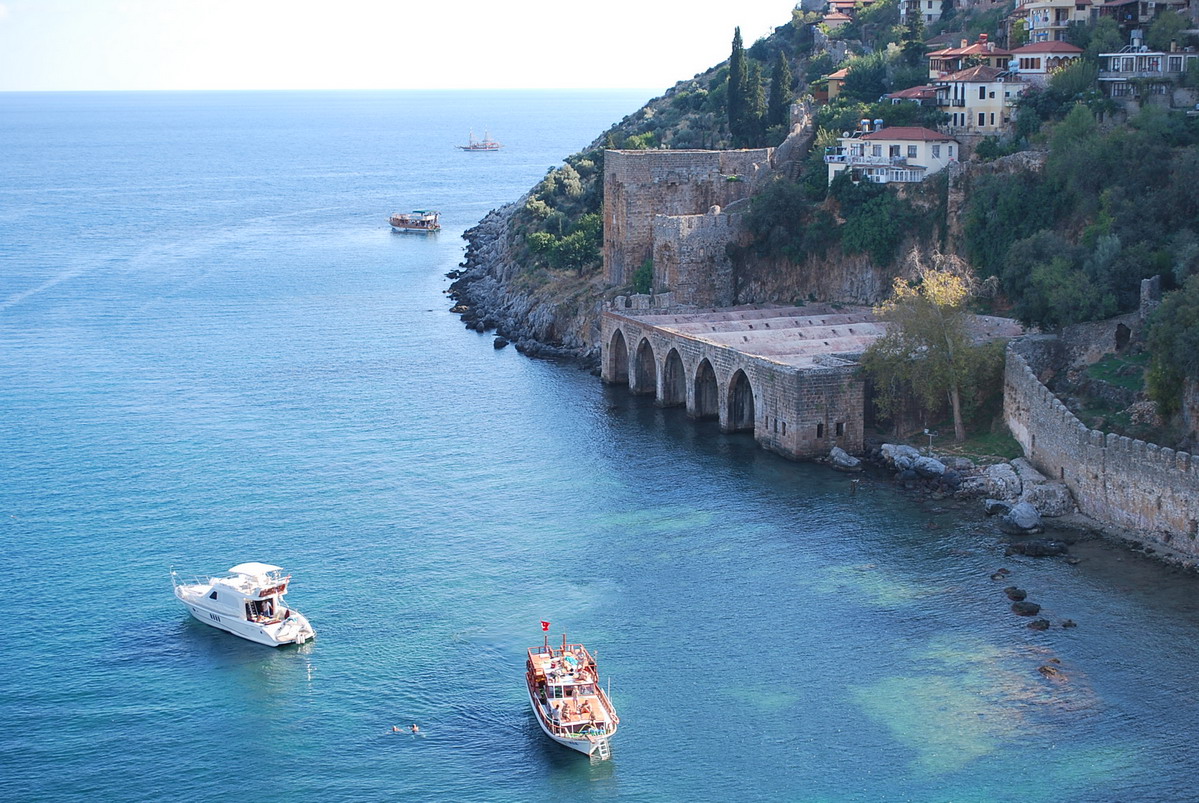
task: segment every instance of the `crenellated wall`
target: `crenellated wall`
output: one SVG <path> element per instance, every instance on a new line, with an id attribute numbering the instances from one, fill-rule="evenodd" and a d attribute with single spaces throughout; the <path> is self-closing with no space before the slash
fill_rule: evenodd
<path id="1" fill-rule="evenodd" d="M 1013 341 L 1007 349 L 1004 400 L 1006 422 L 1030 461 L 1045 475 L 1064 482 L 1072 493 L 1080 511 L 1099 522 L 1141 532 L 1146 540 L 1156 540 L 1186 555 L 1199 556 L 1199 460 L 1188 453 L 1088 428 L 1037 378 L 1060 348 L 1050 337 L 1042 336 Z"/>
<path id="2" fill-rule="evenodd" d="M 657 216 L 704 215 L 714 206 L 724 206 L 752 195 L 770 173 L 773 148 L 721 151 L 682 150 L 606 151 L 604 158 L 604 239 L 603 256 L 605 277 L 610 284 L 620 286 L 629 282 L 635 272 L 654 252 L 654 221 Z"/>

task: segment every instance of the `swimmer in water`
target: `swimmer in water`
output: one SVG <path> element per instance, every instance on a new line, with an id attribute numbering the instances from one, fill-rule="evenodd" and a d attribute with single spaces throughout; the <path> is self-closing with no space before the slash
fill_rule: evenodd
<path id="1" fill-rule="evenodd" d="M 391 729 L 392 733 L 397 733 L 401 732 L 398 726 L 393 725 Z"/>
<path id="2" fill-rule="evenodd" d="M 411 732 L 415 734 L 419 732 L 419 728 L 416 724 L 412 724 L 410 727 Z"/>

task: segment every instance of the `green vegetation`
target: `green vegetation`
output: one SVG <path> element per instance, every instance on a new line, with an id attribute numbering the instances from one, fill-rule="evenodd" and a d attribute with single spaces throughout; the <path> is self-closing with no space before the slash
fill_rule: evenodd
<path id="1" fill-rule="evenodd" d="M 966 254 L 985 275 L 995 275 L 1016 316 L 1028 324 L 1050 328 L 1105 317 L 1137 307 L 1140 279 L 1159 274 L 1179 283 L 1199 270 L 1199 199 L 1193 191 L 1199 180 L 1199 120 L 1147 106 L 1127 126 L 1103 130 L 1086 104 L 1076 103 L 1061 121 L 1049 128 L 1050 153 L 1043 173 L 981 177 L 973 186 L 965 213 Z"/>
<path id="2" fill-rule="evenodd" d="M 1199 381 L 1199 274 L 1190 277 L 1180 290 L 1166 295 L 1162 304 L 1152 317 L 1148 338 L 1148 345 L 1151 357 L 1147 380 L 1150 397 L 1156 401 L 1162 416 L 1170 416 L 1180 409 L 1185 383 Z"/>
<path id="3" fill-rule="evenodd" d="M 1001 348 L 973 345 L 968 328 L 968 303 L 973 293 L 973 272 L 958 257 L 936 254 L 927 263 L 917 251 L 909 256 L 909 272 L 917 277 L 912 283 L 896 278 L 891 298 L 875 310 L 880 319 L 891 323 L 886 335 L 873 343 L 862 356 L 862 367 L 874 382 L 876 403 L 883 417 L 890 417 L 908 397 L 917 399 L 927 411 L 936 411 L 948 402 L 952 417 L 955 441 L 966 440 L 965 418 L 967 405 L 979 401 L 978 391 L 994 386 L 1001 371 L 1002 353 Z"/>

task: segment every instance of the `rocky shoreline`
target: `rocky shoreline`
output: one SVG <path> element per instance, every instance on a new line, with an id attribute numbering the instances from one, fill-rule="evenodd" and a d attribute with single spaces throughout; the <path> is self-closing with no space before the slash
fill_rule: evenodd
<path id="1" fill-rule="evenodd" d="M 600 290 L 591 280 L 579 279 L 568 286 L 565 298 L 563 288 L 552 292 L 547 288 L 561 283 L 539 283 L 518 264 L 514 256 L 512 226 L 514 213 L 524 205 L 527 197 L 493 210 L 462 236 L 467 242 L 464 259 L 459 268 L 446 275 L 453 280 L 447 292 L 456 305 L 450 311 L 459 315 L 468 329 L 482 333 L 495 331 L 495 347 L 500 348 L 512 343 L 519 352 L 531 357 L 569 361 L 589 370 L 598 371 L 600 352 L 599 345 Z"/>
<path id="2" fill-rule="evenodd" d="M 1106 525 L 1078 512 L 1067 487 L 1042 475 L 1023 457 L 982 466 L 965 457 L 939 457 L 924 453 L 912 446 L 884 443 L 871 445 L 861 462 L 836 449 L 825 461 L 842 472 L 860 470 L 864 464 L 886 474 L 906 491 L 932 502 L 951 501 L 961 505 L 978 504 L 986 517 L 996 517 L 996 531 L 1013 537 L 1004 553 L 1040 557 L 1068 556 L 1070 544 L 1085 540 L 1101 539 L 1128 551 L 1189 573 L 1199 573 L 1199 561 L 1194 556 L 1173 550 L 1161 543 L 1145 544 L 1145 535 Z"/>

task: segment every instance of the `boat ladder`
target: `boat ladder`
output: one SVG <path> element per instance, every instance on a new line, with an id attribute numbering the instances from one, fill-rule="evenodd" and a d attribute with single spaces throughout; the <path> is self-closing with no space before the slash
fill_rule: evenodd
<path id="1" fill-rule="evenodd" d="M 597 740 L 597 747 L 596 754 L 600 760 L 607 760 L 611 758 L 610 742 L 608 737 L 604 737 Z"/>

